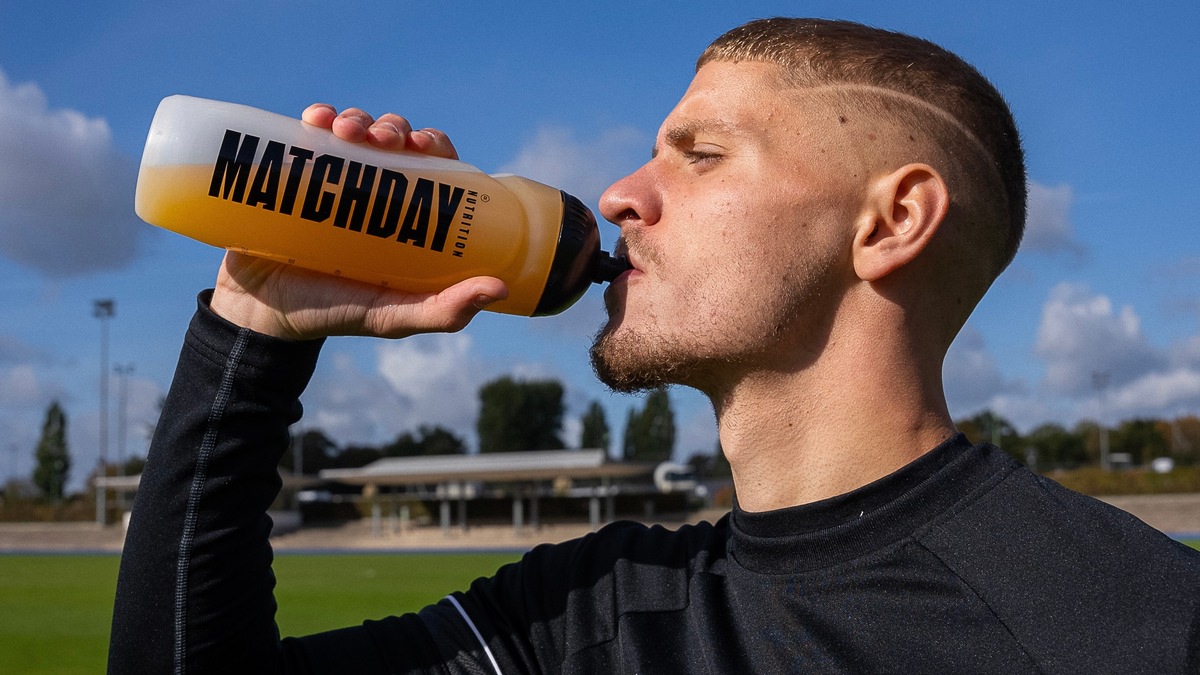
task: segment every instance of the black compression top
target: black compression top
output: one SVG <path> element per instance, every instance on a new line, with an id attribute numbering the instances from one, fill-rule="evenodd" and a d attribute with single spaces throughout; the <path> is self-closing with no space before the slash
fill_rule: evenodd
<path id="1" fill-rule="evenodd" d="M 219 320 L 202 303 L 188 334 L 136 499 L 118 585 L 109 668 L 111 673 L 401 673 L 833 673 L 1200 673 L 1200 554 L 1161 535 L 1130 516 L 1031 473 L 991 446 L 972 446 L 958 435 L 901 470 L 854 492 L 818 503 L 764 513 L 735 511 L 718 521 L 671 530 L 619 522 L 578 540 L 534 548 L 522 560 L 420 612 L 312 636 L 279 639 L 275 625 L 267 508 L 280 488 L 276 465 L 287 446 L 287 427 L 301 415 L 298 399 L 315 365 L 320 343 L 293 343 L 261 336 Z"/>

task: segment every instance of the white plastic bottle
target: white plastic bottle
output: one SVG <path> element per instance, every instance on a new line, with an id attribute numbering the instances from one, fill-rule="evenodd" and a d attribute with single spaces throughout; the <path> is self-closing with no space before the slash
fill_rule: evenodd
<path id="1" fill-rule="evenodd" d="M 209 244 L 348 278 L 416 292 L 438 291 L 471 276 L 489 275 L 507 283 L 510 297 L 487 308 L 492 311 L 531 316 L 555 314 L 572 305 L 593 282 L 612 281 L 628 264 L 601 251 L 595 217 L 579 200 L 557 189 L 514 175 L 488 175 L 467 163 L 406 152 L 391 152 L 340 140 L 327 130 L 313 127 L 295 119 L 246 106 L 184 96 L 171 96 L 160 102 L 145 145 L 136 191 L 136 212 L 143 220 Z"/>

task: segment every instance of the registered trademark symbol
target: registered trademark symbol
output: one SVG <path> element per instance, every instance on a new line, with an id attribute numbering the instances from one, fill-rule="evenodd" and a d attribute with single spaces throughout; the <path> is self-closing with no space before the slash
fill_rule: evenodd
<path id="1" fill-rule="evenodd" d="M 485 193 L 480 195 L 480 197 L 481 201 L 485 202 L 489 202 L 490 200 L 490 195 L 489 195 Z"/>

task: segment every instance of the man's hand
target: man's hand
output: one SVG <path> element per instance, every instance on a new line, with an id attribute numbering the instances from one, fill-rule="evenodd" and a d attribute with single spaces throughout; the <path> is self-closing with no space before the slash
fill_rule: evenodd
<path id="1" fill-rule="evenodd" d="M 480 309 L 508 295 L 504 282 L 492 277 L 469 278 L 440 292 L 415 294 L 367 284 L 227 251 L 218 277 L 211 305 L 214 312 L 232 322 L 264 334 L 291 339 L 311 339 L 333 335 L 367 335 L 397 338 L 419 333 L 456 331 L 464 328 Z M 360 109 L 350 108 L 338 114 L 332 106 L 317 103 L 306 108 L 301 118 L 308 124 L 329 129 L 342 140 L 367 143 L 383 150 L 404 150 L 457 160 L 457 152 L 445 133 L 431 129 L 414 130 L 405 118 L 389 113 L 376 120 Z"/>

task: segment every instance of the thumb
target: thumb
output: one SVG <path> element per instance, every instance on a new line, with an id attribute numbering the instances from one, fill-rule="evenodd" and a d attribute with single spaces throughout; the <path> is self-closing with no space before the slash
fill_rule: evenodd
<path id="1" fill-rule="evenodd" d="M 492 277 L 474 277 L 453 285 L 439 292 L 416 296 L 400 293 L 381 297 L 381 303 L 368 312 L 367 323 L 371 328 L 371 334 L 394 338 L 429 332 L 456 332 L 463 329 L 480 311 L 496 302 L 508 298 L 508 289 L 502 280 Z"/>

